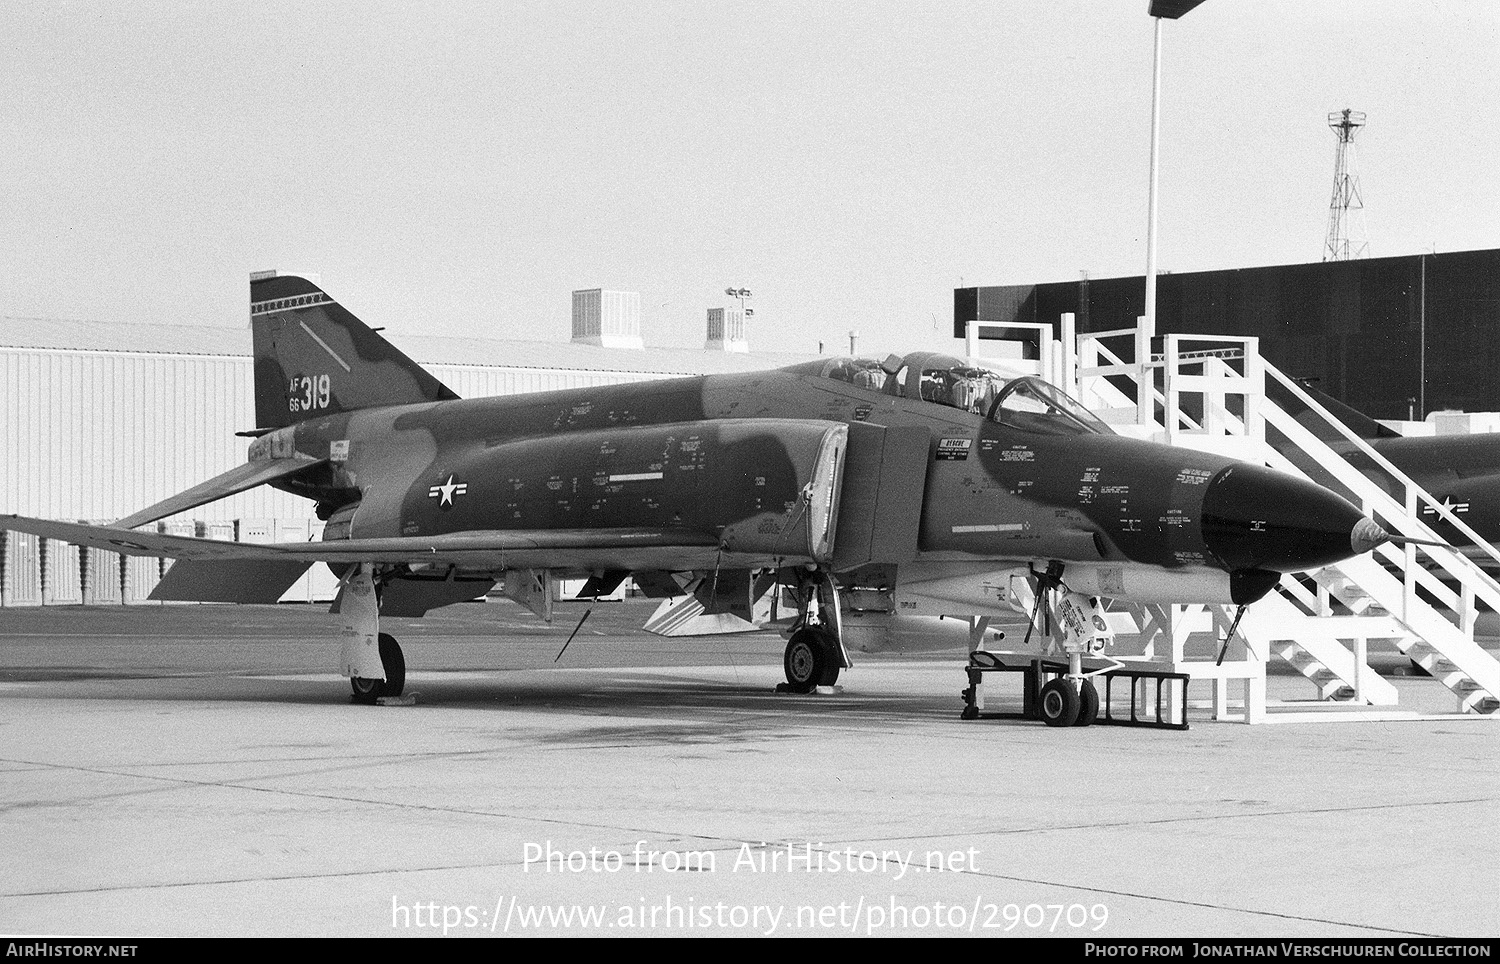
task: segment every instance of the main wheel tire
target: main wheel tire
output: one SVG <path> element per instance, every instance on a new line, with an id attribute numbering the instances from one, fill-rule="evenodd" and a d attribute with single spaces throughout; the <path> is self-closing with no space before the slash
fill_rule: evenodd
<path id="1" fill-rule="evenodd" d="M 406 670 L 403 652 L 395 638 L 387 633 L 379 633 L 378 638 L 379 653 L 385 673 L 383 696 L 394 697 L 400 696 L 404 689 Z"/>
<path id="2" fill-rule="evenodd" d="M 842 668 L 842 651 L 836 637 L 829 633 L 819 633 L 823 641 L 825 658 L 821 667 L 821 674 L 818 680 L 818 686 L 832 686 L 836 684 Z"/>
<path id="3" fill-rule="evenodd" d="M 818 686 L 831 686 L 836 682 L 841 667 L 837 643 L 827 634 L 817 629 L 802 629 L 794 633 L 788 641 L 784 656 L 784 668 L 788 689 L 797 693 L 810 693 Z"/>
<path id="4" fill-rule="evenodd" d="M 1079 715 L 1081 700 L 1078 690 L 1074 687 L 1073 683 L 1065 678 L 1059 677 L 1050 681 L 1042 688 L 1039 699 L 1040 712 L 1043 720 L 1047 725 L 1055 727 L 1068 727 L 1074 725 Z"/>
<path id="5" fill-rule="evenodd" d="M 386 633 L 378 633 L 378 649 L 385 675 L 385 680 L 356 677 L 351 677 L 350 681 L 354 702 L 373 705 L 379 698 L 400 696 L 404 689 L 405 675 L 404 654 L 394 637 Z"/>
<path id="6" fill-rule="evenodd" d="M 1075 722 L 1075 726 L 1090 726 L 1096 721 L 1100 707 L 1100 697 L 1097 689 L 1092 680 L 1084 679 L 1080 687 L 1080 706 L 1078 718 Z"/>
<path id="7" fill-rule="evenodd" d="M 353 701 L 359 704 L 374 705 L 377 699 L 382 696 L 385 684 L 383 680 L 359 677 L 351 677 L 350 682 Z"/>

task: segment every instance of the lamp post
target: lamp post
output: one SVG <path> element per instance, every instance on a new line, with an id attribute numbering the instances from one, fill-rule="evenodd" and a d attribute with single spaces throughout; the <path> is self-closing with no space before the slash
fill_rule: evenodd
<path id="1" fill-rule="evenodd" d="M 1143 319 L 1137 330 L 1137 363 L 1141 366 L 1140 387 L 1138 393 L 1138 422 L 1148 425 L 1154 418 L 1153 381 L 1148 372 L 1152 341 L 1156 332 L 1156 301 L 1158 193 L 1162 27 L 1162 20 L 1180 18 L 1205 0 L 1149 0 L 1148 13 L 1154 20 L 1154 35 L 1148 216 L 1146 281 Z"/>

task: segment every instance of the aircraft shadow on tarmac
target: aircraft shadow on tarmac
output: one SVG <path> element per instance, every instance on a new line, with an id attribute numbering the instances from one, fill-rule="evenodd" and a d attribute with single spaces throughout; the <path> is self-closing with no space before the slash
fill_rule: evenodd
<path id="1" fill-rule="evenodd" d="M 723 670 L 725 678 L 713 678 L 713 669 L 691 674 L 674 671 L 593 669 L 561 670 L 428 671 L 412 676 L 407 690 L 414 704 L 378 707 L 375 712 L 411 715 L 431 721 L 433 713 L 492 711 L 500 714 L 541 713 L 629 718 L 633 722 L 586 728 L 584 742 L 659 743 L 673 726 L 682 726 L 685 740 L 715 742 L 759 739 L 783 727 L 822 726 L 898 726 L 946 720 L 960 726 L 961 660 L 952 662 L 950 692 L 934 693 L 930 682 L 915 692 L 897 692 L 874 675 L 886 673 L 882 667 L 871 667 L 872 691 L 801 695 L 775 692 L 778 674 L 772 666 Z M 177 703 L 263 704 L 269 711 L 277 705 L 328 705 L 340 681 L 319 676 L 158 673 L 147 670 L 112 671 L 79 666 L 10 669 L 0 674 L 6 697 Z M 570 742 L 580 738 L 578 732 L 558 731 L 548 742 Z M 659 717 L 673 717 L 672 725 L 639 721 Z M 688 725 L 679 722 L 685 714 L 696 720 Z"/>

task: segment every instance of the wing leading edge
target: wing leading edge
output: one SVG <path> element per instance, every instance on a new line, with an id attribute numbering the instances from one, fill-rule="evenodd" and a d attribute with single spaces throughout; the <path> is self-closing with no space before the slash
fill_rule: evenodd
<path id="1" fill-rule="evenodd" d="M 370 538 L 297 543 L 249 544 L 126 530 L 116 527 L 45 520 L 15 515 L 0 515 L 0 527 L 112 552 L 197 561 L 253 560 L 310 565 L 314 562 L 407 565 L 448 565 L 477 569 L 535 568 L 668 569 L 708 568 L 809 561 L 796 556 L 772 556 L 759 552 L 737 552 L 723 545 L 715 534 L 673 529 L 478 530 L 443 535 Z"/>

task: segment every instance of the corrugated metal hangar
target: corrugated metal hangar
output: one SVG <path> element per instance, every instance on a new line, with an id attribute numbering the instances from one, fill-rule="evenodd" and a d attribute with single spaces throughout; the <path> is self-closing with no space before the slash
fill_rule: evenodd
<path id="1" fill-rule="evenodd" d="M 1291 376 L 1318 379 L 1320 388 L 1376 419 L 1422 418 L 1436 410 L 1493 411 L 1500 402 L 1500 249 L 1158 275 L 1156 326 L 1159 333 L 1257 336 L 1263 356 Z M 1074 312 L 1079 333 L 1132 328 L 1144 310 L 1143 276 L 1047 283 L 963 288 L 954 291 L 954 334 L 962 338 L 968 321 L 1053 323 L 1065 312 Z"/>
<path id="2" fill-rule="evenodd" d="M 0 511 L 65 520 L 112 521 L 245 462 L 249 440 L 234 434 L 255 427 L 250 328 L 123 324 L 0 317 Z M 589 321 L 575 318 L 573 343 L 389 336 L 391 341 L 463 397 L 478 397 L 680 376 L 770 368 L 808 360 L 807 355 L 653 348 L 648 351 L 586 343 Z M 157 559 L 130 558 L 117 580 L 95 578 L 102 565 L 75 551 L 49 553 L 43 541 L 15 533 L 0 533 L 0 604 L 136 601 L 146 595 L 161 572 Z M 285 541 L 319 537 L 322 527 L 307 500 L 264 486 L 164 521 L 161 531 L 255 541 Z M 302 581 L 286 598 L 325 597 L 329 588 Z"/>

